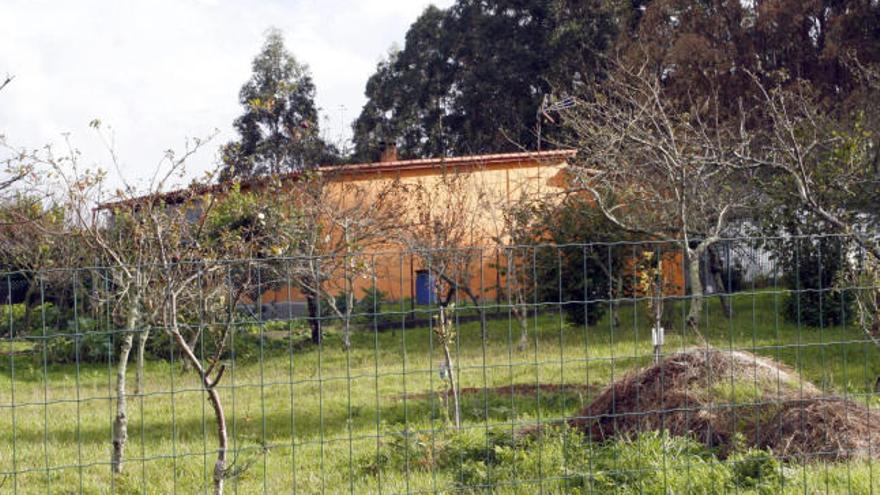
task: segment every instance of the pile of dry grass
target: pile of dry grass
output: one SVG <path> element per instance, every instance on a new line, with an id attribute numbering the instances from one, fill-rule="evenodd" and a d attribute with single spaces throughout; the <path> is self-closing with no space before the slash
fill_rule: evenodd
<path id="1" fill-rule="evenodd" d="M 664 430 L 674 435 L 691 435 L 711 447 L 719 447 L 722 452 L 733 443 L 735 435 L 740 434 L 753 446 L 770 449 L 778 455 L 806 460 L 830 459 L 837 460 L 872 457 L 880 459 L 880 415 L 855 402 L 827 395 L 792 370 L 771 360 L 740 351 L 725 351 L 709 348 L 695 348 L 668 357 L 656 365 L 630 373 L 609 386 L 588 406 L 568 422 L 596 440 L 601 441 L 651 430 Z"/>

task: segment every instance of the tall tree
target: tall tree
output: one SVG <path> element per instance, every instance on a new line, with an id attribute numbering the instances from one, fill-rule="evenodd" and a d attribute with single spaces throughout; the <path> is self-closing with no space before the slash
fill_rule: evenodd
<path id="1" fill-rule="evenodd" d="M 359 160 L 376 159 L 382 141 L 397 141 L 402 156 L 412 157 L 492 152 L 535 146 L 537 139 L 535 133 L 538 110 L 546 93 L 567 92 L 576 81 L 594 79 L 601 70 L 600 55 L 610 47 L 617 34 L 617 17 L 623 2 L 556 0 L 459 0 L 446 11 L 430 6 L 409 29 L 404 49 L 390 53 L 367 83 L 366 94 L 368 101 L 354 125 L 355 154 Z"/>
<path id="2" fill-rule="evenodd" d="M 315 87 L 307 66 L 300 64 L 286 48 L 281 31 L 272 28 L 267 34 L 262 50 L 253 60 L 251 77 L 241 88 L 239 97 L 244 113 L 236 119 L 234 125 L 240 138 L 227 144 L 222 149 L 223 170 L 222 178 L 245 177 L 298 170 L 330 161 L 335 161 L 336 150 L 321 139 L 319 132 L 318 111 L 314 101 Z"/>
<path id="3" fill-rule="evenodd" d="M 853 56 L 865 63 L 880 62 L 880 30 L 876 29 L 880 13 L 880 4 L 870 0 L 760 0 L 749 2 L 718 0 L 652 0 L 644 3 L 637 25 L 618 41 L 618 47 L 635 65 L 650 59 L 658 72 L 662 72 L 669 97 L 700 99 L 712 91 L 732 119 L 737 117 L 741 100 L 760 95 L 749 73 L 759 74 L 763 85 L 773 87 L 801 80 L 808 81 L 824 98 L 844 100 L 857 85 L 853 72 L 847 68 L 847 58 Z"/>

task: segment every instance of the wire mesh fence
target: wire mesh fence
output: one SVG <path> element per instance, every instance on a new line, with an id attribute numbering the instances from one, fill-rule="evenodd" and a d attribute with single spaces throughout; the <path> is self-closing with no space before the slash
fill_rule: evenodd
<path id="1" fill-rule="evenodd" d="M 356 253 L 335 260 L 327 257 L 232 260 L 178 260 L 174 269 L 96 265 L 38 272 L 2 272 L 0 372 L 0 491 L 12 493 L 189 493 L 213 491 L 219 478 L 228 492 L 361 493 L 705 493 L 718 490 L 739 493 L 870 493 L 880 488 L 878 401 L 880 349 L 861 323 L 858 297 L 876 297 L 878 286 L 850 274 L 859 273 L 865 257 L 845 236 L 724 239 L 697 258 L 681 242 L 638 241 Z M 121 283 L 122 274 L 142 276 L 134 287 Z"/>

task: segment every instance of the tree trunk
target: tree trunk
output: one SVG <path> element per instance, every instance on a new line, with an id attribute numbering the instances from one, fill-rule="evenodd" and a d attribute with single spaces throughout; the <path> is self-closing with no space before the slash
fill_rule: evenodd
<path id="1" fill-rule="evenodd" d="M 615 293 L 611 295 L 612 299 L 611 308 L 612 314 L 611 316 L 613 329 L 620 327 L 620 308 L 623 291 L 623 283 L 624 281 L 622 276 L 618 276 L 615 280 L 616 289 Z M 609 280 L 609 284 L 612 284 L 611 280 Z"/>
<path id="2" fill-rule="evenodd" d="M 28 281 L 28 287 L 24 296 L 24 311 L 22 328 L 26 335 L 30 334 L 33 311 L 33 308 L 31 304 L 31 300 L 36 293 L 35 282 L 33 281 Z M 19 335 L 22 333 L 20 330 Z"/>
<path id="3" fill-rule="evenodd" d="M 126 331 L 123 337 L 118 358 L 116 378 L 116 389 L 117 401 L 116 414 L 113 425 L 112 436 L 112 449 L 111 464 L 112 472 L 118 474 L 122 472 L 124 457 L 124 452 L 127 440 L 127 411 L 126 388 L 126 375 L 129 356 L 132 346 L 135 331 L 138 323 L 139 315 L 136 301 L 131 301 L 126 324 Z"/>
<path id="4" fill-rule="evenodd" d="M 688 261 L 688 270 L 690 282 L 690 306 L 687 321 L 688 326 L 692 328 L 698 328 L 700 323 L 703 303 L 704 294 L 700 271 L 702 249 L 691 250 L 689 249 L 687 253 Z"/>
<path id="5" fill-rule="evenodd" d="M 728 290 L 724 283 L 722 275 L 724 268 L 720 258 L 714 249 L 709 249 L 710 269 L 713 275 L 714 282 L 725 317 L 729 319 L 733 317 L 733 309 Z"/>
<path id="6" fill-rule="evenodd" d="M 488 338 L 488 332 L 485 309 L 478 298 L 468 286 L 459 284 L 451 278 L 443 274 L 439 274 L 441 280 L 443 280 L 449 287 L 447 294 L 442 303 L 443 307 L 449 305 L 452 301 L 453 296 L 459 291 L 463 292 L 472 302 L 478 311 L 480 316 L 481 337 L 485 342 Z"/>
<path id="7" fill-rule="evenodd" d="M 620 299 L 623 292 L 623 276 L 617 276 L 615 277 L 610 268 L 600 259 L 599 260 L 595 255 L 591 256 L 597 267 L 598 265 L 608 280 L 609 294 L 608 294 L 610 302 L 609 307 L 612 326 L 614 328 L 621 326 L 619 316 L 621 300 Z"/>
<path id="8" fill-rule="evenodd" d="M 149 330 L 143 329 L 138 335 L 137 344 L 136 367 L 136 375 L 135 394 L 139 395 L 144 392 L 144 369 L 146 346 L 147 341 L 149 337 Z"/>
<path id="9" fill-rule="evenodd" d="M 442 306 L 439 309 L 439 315 L 438 328 L 444 354 L 444 359 L 447 370 L 453 397 L 454 421 L 456 429 L 461 429 L 460 401 L 457 380 L 457 376 L 449 347 L 449 341 L 453 339 L 454 334 L 449 320 L 446 313 L 446 308 Z"/>
<path id="10" fill-rule="evenodd" d="M 224 481 L 226 473 L 227 451 L 227 436 L 224 413 L 219 396 L 215 388 L 209 389 L 209 397 L 216 416 L 218 433 L 218 457 L 216 461 L 213 475 L 215 486 L 214 495 L 222 495 L 224 488 Z"/>
<path id="11" fill-rule="evenodd" d="M 59 332 L 63 330 L 67 322 L 64 317 L 66 309 L 67 311 L 66 296 L 65 291 L 61 290 L 57 295 L 57 299 L 55 301 L 58 316 L 55 321 L 54 328 L 59 331 Z"/>
<path id="12" fill-rule="evenodd" d="M 520 339 L 517 347 L 519 351 L 523 351 L 527 348 L 528 342 L 528 316 L 527 309 L 524 298 L 521 291 L 517 290 L 516 293 L 515 303 L 511 308 L 514 315 L 519 324 L 521 332 L 520 335 Z"/>
<path id="13" fill-rule="evenodd" d="M 347 352 L 351 347 L 351 320 L 355 302 L 353 288 L 353 281 L 347 280 L 349 289 L 345 301 L 346 306 L 343 315 L 343 347 Z"/>
<path id="14" fill-rule="evenodd" d="M 309 324 L 311 328 L 311 341 L 315 344 L 321 344 L 323 340 L 323 336 L 321 326 L 320 316 L 318 312 L 318 304 L 317 297 L 310 293 L 306 294 L 309 319 Z"/>
<path id="15" fill-rule="evenodd" d="M 517 347 L 519 351 L 523 351 L 527 349 L 528 343 L 528 320 L 527 316 L 524 311 L 519 310 L 515 310 L 514 312 L 519 324 L 521 332 L 520 339 Z"/>
<path id="16" fill-rule="evenodd" d="M 202 330 L 202 326 L 198 325 L 192 337 L 188 343 L 188 347 L 191 349 L 195 349 L 197 347 L 199 339 L 201 336 Z M 187 374 L 190 370 L 190 363 L 186 360 L 181 361 L 181 374 Z"/>
<path id="17" fill-rule="evenodd" d="M 351 347 L 351 340 L 350 336 L 351 330 L 351 323 L 350 325 L 351 316 L 347 313 L 344 318 L 342 342 L 344 350 L 349 350 Z"/>
<path id="18" fill-rule="evenodd" d="M 662 280 L 663 275 L 658 271 L 654 277 L 654 281 L 652 289 L 652 307 L 654 315 L 653 335 L 654 353 L 654 363 L 659 364 L 662 357 L 662 348 L 665 339 L 664 335 L 665 331 L 662 320 L 663 312 Z"/>
<path id="19" fill-rule="evenodd" d="M 166 328 L 170 325 L 170 332 L 183 354 L 200 376 L 204 390 L 207 392 L 209 401 L 214 411 L 218 438 L 218 450 L 213 473 L 214 489 L 215 495 L 221 495 L 224 490 L 224 483 L 227 473 L 228 438 L 225 420 L 225 416 L 221 400 L 216 387 L 222 375 L 222 366 L 213 382 L 206 373 L 204 368 L 180 332 L 177 320 L 178 315 L 176 295 L 172 293 L 169 298 L 169 308 L 167 317 L 171 319 L 166 321 Z"/>
<path id="20" fill-rule="evenodd" d="M 714 282 L 717 288 L 719 298 L 724 314 L 727 319 L 731 319 L 733 316 L 733 309 L 729 294 L 728 294 L 722 278 L 721 273 L 716 271 L 714 274 Z"/>
<path id="21" fill-rule="evenodd" d="M 464 285 L 460 286 L 456 285 L 456 288 L 464 292 L 479 311 L 480 319 L 481 338 L 485 341 L 488 341 L 488 330 L 484 306 L 482 305 L 480 301 L 470 288 Z"/>
<path id="22" fill-rule="evenodd" d="M 449 374 L 453 398 L 454 422 L 456 429 L 460 429 L 461 425 L 460 408 L 459 393 L 456 381 L 456 375 L 448 343 L 445 341 L 443 347 L 446 364 Z"/>

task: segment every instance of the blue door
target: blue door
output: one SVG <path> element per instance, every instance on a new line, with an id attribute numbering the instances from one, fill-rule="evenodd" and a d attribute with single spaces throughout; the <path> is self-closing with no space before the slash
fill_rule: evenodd
<path id="1" fill-rule="evenodd" d="M 427 270 L 418 270 L 416 273 L 416 303 L 419 305 L 434 305 L 437 301 L 435 283 L 435 277 Z"/>

